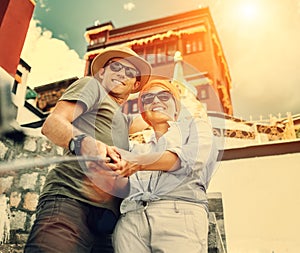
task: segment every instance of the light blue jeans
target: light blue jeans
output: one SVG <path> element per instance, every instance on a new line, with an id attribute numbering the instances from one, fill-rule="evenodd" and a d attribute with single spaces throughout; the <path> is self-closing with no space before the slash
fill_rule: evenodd
<path id="1" fill-rule="evenodd" d="M 116 253 L 180 253 L 184 252 L 193 253 L 207 253 L 208 249 L 207 243 L 208 235 L 208 215 L 206 210 L 202 205 L 183 201 L 169 201 L 161 200 L 159 201 L 151 202 L 143 208 L 128 212 L 122 215 L 117 224 L 113 236 L 113 246 Z"/>

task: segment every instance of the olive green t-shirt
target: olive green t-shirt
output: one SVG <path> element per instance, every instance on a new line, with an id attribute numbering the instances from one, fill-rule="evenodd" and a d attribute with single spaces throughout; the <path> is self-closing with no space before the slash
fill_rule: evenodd
<path id="1" fill-rule="evenodd" d="M 122 113 L 120 105 L 115 102 L 96 79 L 91 77 L 83 77 L 70 85 L 59 100 L 75 101 L 79 101 L 84 104 L 85 109 L 83 114 L 72 123 L 83 132 L 109 145 L 112 145 L 127 150 L 129 149 L 129 143 L 128 134 L 129 126 L 133 119 Z M 58 165 L 48 173 L 40 198 L 53 195 L 60 195 L 67 196 L 92 205 L 110 209 L 118 215 L 119 209 L 119 205 L 120 199 L 109 194 L 98 185 L 93 184 L 85 174 L 85 167 L 76 162 L 65 162 Z M 64 155 L 71 155 L 68 150 L 64 150 Z"/>

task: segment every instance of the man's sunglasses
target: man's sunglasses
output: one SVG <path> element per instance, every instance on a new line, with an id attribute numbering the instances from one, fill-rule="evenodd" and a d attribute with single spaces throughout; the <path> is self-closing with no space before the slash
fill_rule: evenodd
<path id="1" fill-rule="evenodd" d="M 172 94 L 170 92 L 166 91 L 161 91 L 157 93 L 146 93 L 141 96 L 141 100 L 143 104 L 151 104 L 154 100 L 156 96 L 160 101 L 165 102 L 172 98 Z"/>
<path id="2" fill-rule="evenodd" d="M 125 75 L 130 78 L 137 78 L 135 77 L 139 76 L 139 71 L 134 68 L 133 68 L 126 66 L 125 66 L 119 62 L 115 61 L 111 61 L 106 65 L 109 65 L 110 69 L 114 72 L 118 72 L 122 70 L 124 67 L 125 71 Z"/>

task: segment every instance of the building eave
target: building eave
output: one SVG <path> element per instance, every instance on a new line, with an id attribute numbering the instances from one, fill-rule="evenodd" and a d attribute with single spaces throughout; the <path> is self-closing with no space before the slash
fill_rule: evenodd
<path id="1" fill-rule="evenodd" d="M 287 154 L 300 153 L 300 140 L 298 139 L 299 140 L 287 141 L 281 141 L 268 143 L 264 144 L 254 145 L 236 148 L 221 150 L 218 159 L 220 161 L 232 160 L 250 158 L 269 156 L 274 156 Z"/>
<path id="2" fill-rule="evenodd" d="M 180 36 L 183 34 L 189 34 L 197 32 L 207 32 L 206 28 L 202 22 L 202 25 L 195 27 L 179 30 L 178 31 L 174 30 L 166 30 L 162 31 L 158 34 L 152 35 L 154 33 L 148 34 L 143 34 L 142 38 L 140 35 L 135 36 L 131 34 L 131 35 L 132 36 L 123 38 L 123 40 L 113 41 L 106 43 L 106 47 L 115 45 L 116 43 L 119 47 L 122 42 L 124 46 L 128 46 L 130 47 L 135 44 L 140 45 L 144 43 L 152 42 L 153 40 L 160 39 L 168 38 L 172 36 Z M 88 51 L 85 55 L 85 59 L 87 59 L 92 55 L 98 54 L 104 50 L 104 49 L 100 44 L 98 47 L 94 47 L 92 50 Z"/>

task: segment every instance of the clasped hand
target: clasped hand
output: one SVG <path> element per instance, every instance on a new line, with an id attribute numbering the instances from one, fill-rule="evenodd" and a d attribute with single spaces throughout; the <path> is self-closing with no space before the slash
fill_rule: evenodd
<path id="1" fill-rule="evenodd" d="M 89 173 L 94 175 L 92 176 L 95 177 L 97 173 L 97 175 L 115 177 L 113 178 L 120 177 L 128 177 L 139 170 L 141 166 L 135 162 L 126 160 L 122 157 L 119 151 L 116 147 L 106 145 L 102 143 L 101 144 L 97 143 L 97 149 L 95 150 L 102 151 L 97 154 L 100 158 L 98 162 L 94 161 L 87 162 L 86 165 Z"/>

